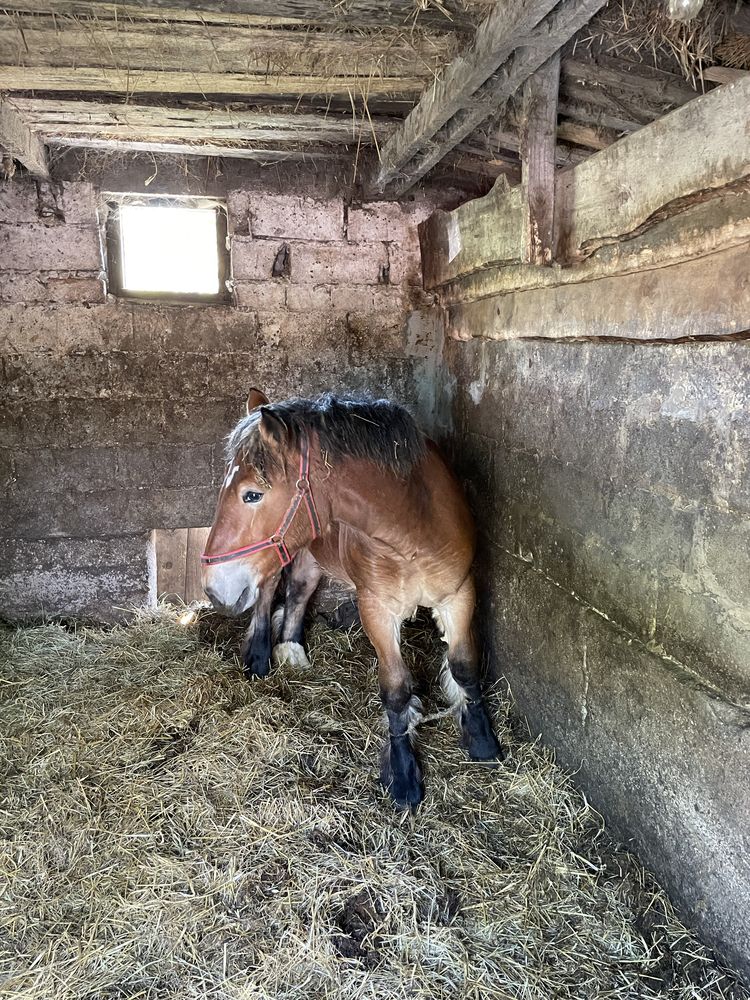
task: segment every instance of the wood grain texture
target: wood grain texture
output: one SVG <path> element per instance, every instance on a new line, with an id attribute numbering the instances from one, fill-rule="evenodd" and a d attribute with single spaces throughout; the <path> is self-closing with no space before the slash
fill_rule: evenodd
<path id="1" fill-rule="evenodd" d="M 709 332 L 711 337 L 728 336 L 750 330 L 750 283 L 747 266 L 749 243 L 698 259 L 648 271 L 602 278 L 595 281 L 514 292 L 451 306 L 448 311 L 448 330 L 451 337 L 462 341 L 478 337 L 500 340 L 537 338 L 558 340 L 615 339 L 641 342 L 678 340 L 704 336 Z"/>
<path id="2" fill-rule="evenodd" d="M 32 174 L 41 178 L 49 178 L 49 173 L 46 151 L 43 141 L 31 131 L 17 110 L 0 96 L 0 148 L 23 165 Z"/>
<path id="3" fill-rule="evenodd" d="M 522 96 L 523 118 L 521 152 L 522 174 L 522 194 L 526 216 L 524 224 L 524 261 L 531 264 L 546 265 L 552 263 L 554 224 L 555 187 L 555 161 L 557 134 L 557 97 L 559 84 L 560 56 L 557 52 L 525 82 Z"/>

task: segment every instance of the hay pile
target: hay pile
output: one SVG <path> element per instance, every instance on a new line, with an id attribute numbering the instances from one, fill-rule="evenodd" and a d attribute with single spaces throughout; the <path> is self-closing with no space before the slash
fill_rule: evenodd
<path id="1" fill-rule="evenodd" d="M 239 673 L 231 627 L 219 634 L 208 619 L 185 627 L 166 609 L 110 631 L 49 625 L 1 633 L 0 734 L 2 857 L 0 864 L 0 995 L 5 998 L 83 1000 L 110 998 L 348 998 L 519 998 L 746 997 L 677 921 L 665 897 L 631 858 L 610 851 L 598 819 L 544 750 L 506 731 L 512 750 L 507 764 L 493 771 L 469 762 L 458 748 L 451 719 L 439 718 L 421 730 L 428 784 L 427 802 L 415 818 L 398 816 L 376 783 L 380 730 L 370 648 L 361 635 L 315 626 L 309 636 L 314 673 L 285 669 L 263 683 L 248 684 Z M 441 655 L 430 633 L 411 628 L 408 654 L 422 664 Z M 508 707 L 495 697 L 495 709 L 502 720 Z"/>

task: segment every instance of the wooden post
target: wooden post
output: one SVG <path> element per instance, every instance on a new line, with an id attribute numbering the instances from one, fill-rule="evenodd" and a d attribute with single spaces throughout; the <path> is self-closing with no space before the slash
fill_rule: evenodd
<path id="1" fill-rule="evenodd" d="M 39 178 L 48 179 L 49 175 L 45 145 L 23 120 L 17 110 L 0 97 L 0 149 L 18 161 L 33 175 Z"/>
<path id="2" fill-rule="evenodd" d="M 553 256 L 553 246 L 555 167 L 557 128 L 557 105 L 560 69 L 559 51 L 528 79 L 523 88 L 523 117 L 521 149 L 523 198 L 527 214 L 525 262 L 540 265 L 551 265 Z"/>

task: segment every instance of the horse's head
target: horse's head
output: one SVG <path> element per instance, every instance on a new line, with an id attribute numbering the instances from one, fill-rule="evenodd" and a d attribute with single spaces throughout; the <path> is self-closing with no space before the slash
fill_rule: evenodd
<path id="1" fill-rule="evenodd" d="M 234 616 L 254 606 L 261 587 L 278 574 L 299 549 L 310 543 L 321 532 L 309 479 L 309 439 L 292 440 L 287 426 L 261 391 L 252 389 L 247 400 L 247 416 L 242 419 L 229 437 L 227 473 L 221 489 L 215 519 L 201 559 L 203 589 L 216 607 Z"/>

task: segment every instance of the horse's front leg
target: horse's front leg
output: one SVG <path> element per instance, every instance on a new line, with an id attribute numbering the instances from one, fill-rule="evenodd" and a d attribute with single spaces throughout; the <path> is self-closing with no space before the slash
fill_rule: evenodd
<path id="1" fill-rule="evenodd" d="M 443 632 L 443 638 L 448 647 L 441 673 L 441 683 L 446 696 L 453 706 L 462 734 L 462 741 L 472 759 L 479 760 L 502 759 L 505 755 L 495 735 L 481 692 L 478 653 L 472 626 L 472 622 L 475 606 L 475 590 L 473 580 L 470 575 L 456 593 L 433 609 L 434 616 Z"/>
<path id="2" fill-rule="evenodd" d="M 381 697 L 388 725 L 388 736 L 383 752 L 381 768 L 381 782 L 390 793 L 397 806 L 404 809 L 415 808 L 423 798 L 423 780 L 421 767 L 414 747 L 417 725 L 421 718 L 421 704 L 413 692 L 413 679 L 402 659 L 400 645 L 401 618 L 395 615 L 372 595 L 367 593 L 358 593 L 360 614 L 363 627 L 375 648 L 378 659 L 378 677 Z"/>
<path id="3" fill-rule="evenodd" d="M 242 658 L 245 675 L 250 679 L 267 677 L 270 669 L 272 638 L 271 623 L 271 609 L 278 581 L 277 575 L 262 586 L 253 613 L 252 620 L 247 630 L 242 648 Z"/>
<path id="4" fill-rule="evenodd" d="M 301 550 L 295 557 L 285 574 L 285 592 L 283 608 L 279 608 L 273 615 L 273 626 L 274 636 L 273 659 L 274 665 L 281 666 L 287 664 L 295 666 L 310 667 L 304 648 L 304 620 L 307 606 L 322 577 L 322 571 L 318 563 L 307 550 Z"/>

